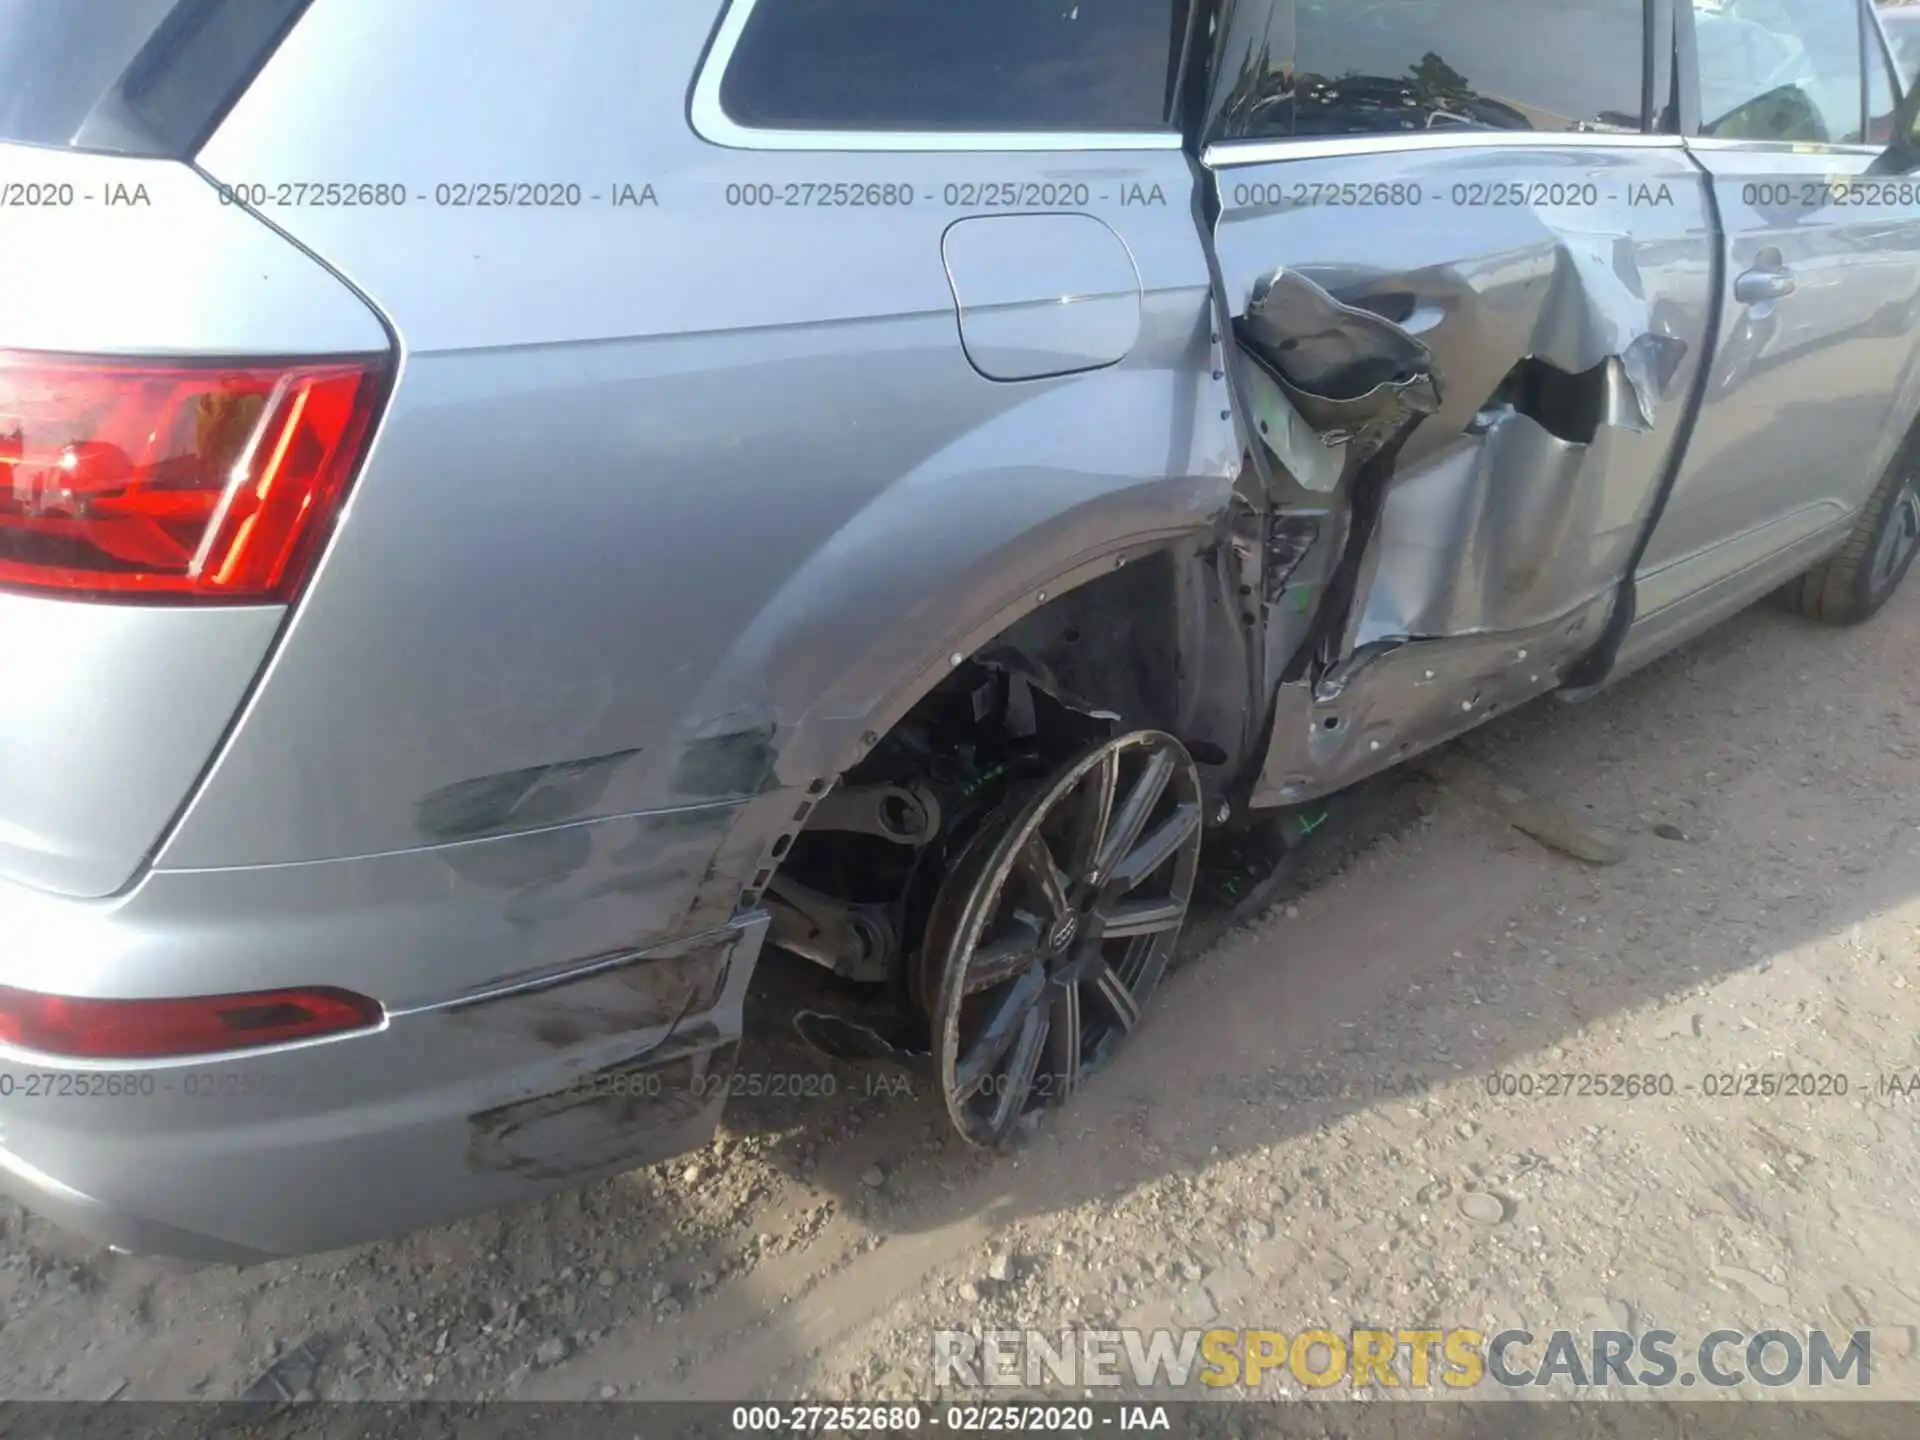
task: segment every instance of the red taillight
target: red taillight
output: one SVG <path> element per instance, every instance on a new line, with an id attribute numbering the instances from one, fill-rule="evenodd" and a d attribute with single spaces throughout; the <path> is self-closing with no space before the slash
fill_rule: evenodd
<path id="1" fill-rule="evenodd" d="M 365 447 L 385 388 L 385 361 L 149 363 L 0 351 L 0 586 L 98 598 L 180 601 L 286 601 L 296 593 L 327 532 Z"/>
<path id="2" fill-rule="evenodd" d="M 377 1001 L 347 991 L 328 988 L 290 989 L 218 996 L 143 1000 L 72 998 L 0 987 L 0 1042 L 52 1055 L 99 1059 L 139 1059 L 230 1052 L 370 1028 L 380 1023 L 384 1013 Z"/>

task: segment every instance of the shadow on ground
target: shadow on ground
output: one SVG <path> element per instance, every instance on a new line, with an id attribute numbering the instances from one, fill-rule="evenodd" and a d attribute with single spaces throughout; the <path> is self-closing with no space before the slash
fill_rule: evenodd
<path id="1" fill-rule="evenodd" d="M 0 1394 L 29 1397 L 237 1395 L 282 1353 L 311 1342 L 309 1385 L 326 1397 L 651 1394 L 749 1395 L 995 1225 L 1113 1195 L 1224 1153 L 1273 1146 L 1420 1085 L 1501 1070 L 1605 1016 L 1710 983 L 1898 901 L 1857 856 L 1889 849 L 1920 820 L 1910 788 L 1916 736 L 1904 692 L 1920 658 L 1920 589 L 1911 588 L 1872 625 L 1841 633 L 1757 609 L 1581 707 L 1540 702 L 1370 789 L 1292 884 L 1312 886 L 1381 837 L 1476 837 L 1423 856 L 1403 889 L 1292 921 L 1270 916 L 1252 938 L 1235 912 L 1251 882 L 1201 915 L 1150 1021 L 1122 1055 L 1014 1157 L 981 1157 L 946 1139 L 940 1105 L 923 1078 L 895 1066 L 831 1062 L 793 1037 L 785 1017 L 819 977 L 771 962 L 752 1000 L 741 1092 L 712 1150 L 552 1199 L 356 1251 L 249 1270 L 174 1274 L 147 1262 L 95 1254 L 14 1210 L 0 1213 L 0 1296 L 7 1314 Z M 1597 938 L 1591 964 L 1554 963 L 1460 940 L 1552 874 L 1555 884 L 1632 890 L 1660 903 L 1661 929 Z M 1480 846 L 1518 839 L 1446 783 L 1460 751 L 1531 790 L 1629 837 L 1628 861 L 1594 871 L 1521 842 L 1490 869 Z M 1737 802 L 1757 790 L 1826 796 L 1791 833 L 1748 833 Z M 1689 889 L 1690 846 L 1733 852 L 1744 903 Z M 1657 820 L 1689 836 L 1676 843 L 1651 834 Z M 884 1264 L 860 1266 L 882 1236 Z M 1254 899 L 1285 907 L 1285 886 Z"/>

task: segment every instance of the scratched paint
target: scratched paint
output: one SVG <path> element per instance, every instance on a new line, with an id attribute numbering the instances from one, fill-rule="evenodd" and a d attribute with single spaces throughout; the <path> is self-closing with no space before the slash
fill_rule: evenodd
<path id="1" fill-rule="evenodd" d="M 641 755 L 638 748 L 603 755 L 520 769 L 458 782 L 429 793 L 417 804 L 418 828 L 426 840 L 448 842 L 556 825 L 590 814 L 618 770 Z"/>

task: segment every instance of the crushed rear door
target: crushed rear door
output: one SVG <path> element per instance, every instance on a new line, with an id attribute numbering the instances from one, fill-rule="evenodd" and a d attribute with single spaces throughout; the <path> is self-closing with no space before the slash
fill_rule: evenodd
<path id="1" fill-rule="evenodd" d="M 1275 502 L 1269 551 L 1270 665 L 1284 676 L 1259 803 L 1294 802 L 1329 792 L 1565 681 L 1608 632 L 1681 440 L 1709 331 L 1717 238 L 1703 178 L 1661 119 L 1646 97 L 1670 92 L 1647 46 L 1659 5 L 1607 0 L 1572 22 L 1520 0 L 1466 0 L 1443 8 L 1399 0 L 1238 5 L 1221 32 L 1204 161 L 1215 186 L 1214 244 L 1235 333 L 1241 404 L 1265 443 Z"/>

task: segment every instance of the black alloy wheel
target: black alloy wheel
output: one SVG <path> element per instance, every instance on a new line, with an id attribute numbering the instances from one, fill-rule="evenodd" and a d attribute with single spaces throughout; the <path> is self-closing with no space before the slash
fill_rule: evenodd
<path id="1" fill-rule="evenodd" d="M 1064 1100 L 1140 1022 L 1141 1008 L 1167 968 L 1192 898 L 1202 835 L 1202 796 L 1196 765 L 1178 739 L 1145 729 L 1102 742 L 1043 781 L 1022 786 L 1001 803 L 958 853 L 932 910 L 916 988 L 931 1023 L 933 1056 L 950 1120 L 965 1139 L 979 1146 L 998 1146 L 1027 1111 Z"/>

